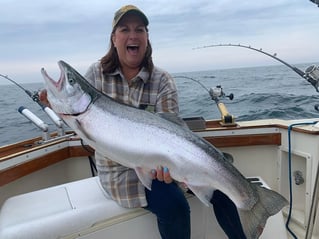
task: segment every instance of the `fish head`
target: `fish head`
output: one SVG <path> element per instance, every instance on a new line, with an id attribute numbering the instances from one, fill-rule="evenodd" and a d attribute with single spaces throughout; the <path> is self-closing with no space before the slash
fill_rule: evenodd
<path id="1" fill-rule="evenodd" d="M 91 103 L 94 97 L 94 92 L 90 89 L 94 88 L 90 84 L 85 78 L 69 65 L 63 61 L 59 61 L 58 65 L 61 71 L 60 77 L 58 81 L 53 80 L 47 73 L 44 68 L 40 69 L 45 82 L 45 87 L 47 91 L 47 98 L 49 102 L 51 107 L 57 114 L 64 115 L 77 115 L 85 112 Z"/>

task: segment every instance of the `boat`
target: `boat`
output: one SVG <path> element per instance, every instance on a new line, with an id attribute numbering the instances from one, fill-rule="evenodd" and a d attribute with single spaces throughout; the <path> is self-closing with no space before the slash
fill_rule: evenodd
<path id="1" fill-rule="evenodd" d="M 155 239 L 160 238 L 157 227 L 155 216 L 142 208 L 128 209 L 118 206 L 102 189 L 94 166 L 94 150 L 72 131 L 66 131 L 59 126 L 57 132 L 48 133 L 46 128 L 38 124 L 42 131 L 42 136 L 0 147 L 0 239 L 15 239 L 20 238 L 29 239 L 78 238 L 85 239 L 112 238 Z M 224 96 L 221 86 L 210 92 L 222 116 L 218 119 L 206 120 L 199 116 L 184 119 L 190 129 L 224 152 L 232 155 L 234 165 L 248 180 L 278 192 L 288 199 L 289 203 L 282 211 L 269 218 L 260 239 L 283 239 L 294 238 L 319 239 L 319 217 L 318 213 L 319 187 L 319 118 L 291 120 L 271 119 L 244 121 L 237 122 L 220 99 Z M 185 192 L 191 208 L 192 239 L 227 239 L 217 222 L 212 209 L 203 204 L 192 194 Z M 318 66 L 311 66 L 303 76 L 317 89 L 319 76 Z M 36 116 L 22 108 L 21 113 L 37 124 Z"/>

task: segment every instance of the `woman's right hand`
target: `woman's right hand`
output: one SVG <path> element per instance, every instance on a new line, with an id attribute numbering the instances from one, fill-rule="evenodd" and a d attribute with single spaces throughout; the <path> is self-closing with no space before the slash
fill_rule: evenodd
<path id="1" fill-rule="evenodd" d="M 39 99 L 42 104 L 46 106 L 50 107 L 50 104 L 47 98 L 47 90 L 45 89 L 43 89 L 38 92 L 39 96 Z"/>
<path id="2" fill-rule="evenodd" d="M 173 180 L 167 167 L 158 166 L 156 170 L 154 168 L 151 172 L 151 176 L 152 174 L 153 179 L 157 179 L 159 181 L 164 182 L 168 184 L 173 182 Z"/>

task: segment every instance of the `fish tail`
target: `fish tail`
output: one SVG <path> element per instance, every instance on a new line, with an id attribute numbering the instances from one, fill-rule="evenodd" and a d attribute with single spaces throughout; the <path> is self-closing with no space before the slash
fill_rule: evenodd
<path id="1" fill-rule="evenodd" d="M 288 204 L 288 202 L 283 196 L 276 192 L 263 187 L 255 185 L 251 186 L 255 187 L 258 195 L 258 200 L 253 207 L 249 210 L 239 209 L 238 211 L 242 226 L 247 239 L 258 239 L 262 232 L 265 226 L 266 222 L 269 217 L 278 213 L 282 208 Z"/>

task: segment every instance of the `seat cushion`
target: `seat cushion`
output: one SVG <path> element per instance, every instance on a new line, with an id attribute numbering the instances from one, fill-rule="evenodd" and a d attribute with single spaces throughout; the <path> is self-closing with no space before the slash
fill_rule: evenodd
<path id="1" fill-rule="evenodd" d="M 94 177 L 77 181 L 57 186 L 16 196 L 8 199 L 3 205 L 0 212 L 0 238 L 3 239 L 23 238 L 30 238 L 34 239 L 39 238 L 43 239 L 56 238 L 83 230 L 102 221 L 108 220 L 123 215 L 132 213 L 143 209 L 129 209 L 123 208 L 110 199 L 100 185 L 98 177 Z M 144 209 L 142 213 L 147 213 Z"/>

